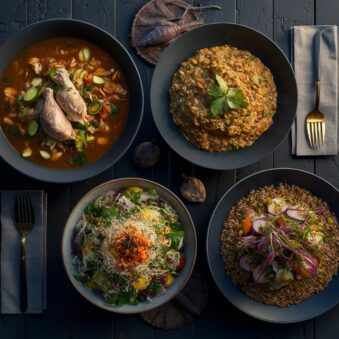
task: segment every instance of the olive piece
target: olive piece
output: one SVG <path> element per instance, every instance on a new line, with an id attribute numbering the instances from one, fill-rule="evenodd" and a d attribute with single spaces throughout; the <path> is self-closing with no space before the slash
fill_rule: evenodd
<path id="1" fill-rule="evenodd" d="M 191 202 L 197 202 L 201 203 L 205 201 L 206 197 L 206 190 L 204 185 L 202 181 L 197 178 L 183 175 L 184 182 L 182 184 L 180 188 L 180 191 L 183 197 L 187 200 Z"/>
<path id="2" fill-rule="evenodd" d="M 136 146 L 136 147 L 134 151 L 134 162 L 135 162 L 137 166 L 144 168 L 153 166 L 159 161 L 160 155 L 160 151 L 159 147 L 152 142 L 144 142 Z"/>

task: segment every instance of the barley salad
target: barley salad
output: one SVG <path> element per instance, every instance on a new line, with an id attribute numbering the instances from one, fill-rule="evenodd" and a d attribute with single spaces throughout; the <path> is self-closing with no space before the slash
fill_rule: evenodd
<path id="1" fill-rule="evenodd" d="M 78 272 L 74 277 L 88 288 L 97 292 L 103 296 L 106 304 L 118 306 L 127 305 L 134 305 L 146 301 L 151 301 L 155 297 L 166 292 L 169 287 L 173 285 L 177 275 L 185 267 L 184 250 L 184 230 L 177 213 L 172 206 L 160 197 L 155 189 L 145 189 L 135 186 L 131 186 L 107 192 L 90 203 L 84 211 L 74 230 L 72 242 L 73 262 Z"/>
<path id="2" fill-rule="evenodd" d="M 283 307 L 299 303 L 314 294 L 319 292 L 325 288 L 337 272 L 339 261 L 339 227 L 336 218 L 331 212 L 325 202 L 299 186 L 286 184 L 265 186 L 256 190 L 252 190 L 231 209 L 225 221 L 221 236 L 221 254 L 225 263 L 225 267 L 233 282 L 241 287 L 248 296 L 266 304 L 271 304 Z"/>

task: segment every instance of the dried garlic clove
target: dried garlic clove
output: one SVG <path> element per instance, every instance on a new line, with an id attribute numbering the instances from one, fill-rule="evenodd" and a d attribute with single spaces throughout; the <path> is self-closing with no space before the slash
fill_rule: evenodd
<path id="1" fill-rule="evenodd" d="M 47 160 L 51 158 L 51 155 L 47 152 L 43 150 L 40 150 L 39 152 L 42 158 Z"/>
<path id="2" fill-rule="evenodd" d="M 32 150 L 29 148 L 25 148 L 23 152 L 22 151 L 22 156 L 25 158 L 30 157 L 32 154 Z"/>

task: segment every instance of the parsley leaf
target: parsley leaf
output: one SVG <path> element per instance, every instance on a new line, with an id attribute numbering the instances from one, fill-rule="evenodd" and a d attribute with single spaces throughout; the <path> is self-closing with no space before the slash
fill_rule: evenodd
<path id="1" fill-rule="evenodd" d="M 214 98 L 211 103 L 210 109 L 212 118 L 218 117 L 220 113 L 229 111 L 230 109 L 245 108 L 247 107 L 246 99 L 241 89 L 237 88 L 229 88 L 225 80 L 221 76 L 216 75 L 215 79 L 210 85 L 208 89 L 208 94 Z"/>

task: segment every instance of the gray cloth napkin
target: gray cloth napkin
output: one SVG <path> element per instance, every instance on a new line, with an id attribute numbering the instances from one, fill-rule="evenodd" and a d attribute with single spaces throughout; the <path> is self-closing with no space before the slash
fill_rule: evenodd
<path id="1" fill-rule="evenodd" d="M 299 156 L 309 156 L 336 155 L 339 147 L 338 140 L 338 104 L 337 67 L 338 63 L 337 48 L 337 26 L 294 26 L 291 30 L 291 38 L 292 64 L 294 68 L 297 81 L 298 93 L 298 105 L 297 109 L 296 120 L 292 128 L 292 154 Z M 321 53 L 321 81 L 320 104 L 320 111 L 324 113 L 326 121 L 326 135 L 325 144 L 317 150 L 311 149 L 308 143 L 305 126 L 305 120 L 307 113 L 313 110 L 315 102 L 315 80 L 316 74 L 314 46 L 314 37 L 319 30 L 322 30 Z"/>
<path id="2" fill-rule="evenodd" d="M 16 228 L 14 221 L 14 212 L 15 196 L 20 191 L 1 191 L 1 291 L 0 295 L 1 301 L 1 314 L 16 314 L 21 313 L 20 306 L 20 250 L 21 238 L 19 233 Z M 35 224 L 33 229 L 27 237 L 26 244 L 26 268 L 28 308 L 26 313 L 42 313 L 46 306 L 46 197 L 43 191 L 33 191 L 26 191 L 30 195 L 35 215 Z"/>

